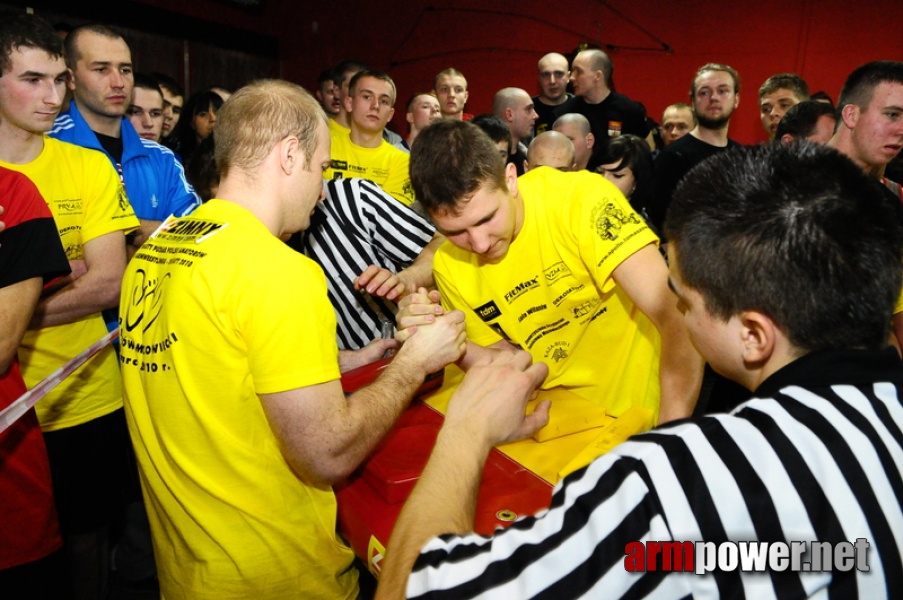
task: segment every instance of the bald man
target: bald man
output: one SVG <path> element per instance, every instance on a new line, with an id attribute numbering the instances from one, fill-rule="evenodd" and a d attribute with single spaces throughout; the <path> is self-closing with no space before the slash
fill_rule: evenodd
<path id="1" fill-rule="evenodd" d="M 685 103 L 677 103 L 669 106 L 663 111 L 661 126 L 661 132 L 664 145 L 667 146 L 688 133 L 696 126 L 696 118 L 692 107 Z"/>
<path id="2" fill-rule="evenodd" d="M 596 49 L 589 49 L 578 53 L 572 62 L 569 79 L 575 96 L 555 108 L 553 113 L 556 118 L 568 113 L 578 113 L 584 115 L 588 120 L 595 138 L 594 156 L 600 156 L 604 154 L 609 139 L 624 134 L 632 134 L 645 139 L 649 133 L 645 108 L 639 103 L 613 90 L 613 64 L 611 58 L 603 51 Z M 588 167 L 595 168 L 595 161 L 591 159 Z"/>
<path id="3" fill-rule="evenodd" d="M 546 166 L 566 172 L 575 170 L 575 149 L 573 144 L 564 134 L 554 131 L 548 131 L 539 135 L 530 143 L 524 168 L 526 172 L 540 166 Z"/>
<path id="4" fill-rule="evenodd" d="M 520 88 L 509 87 L 501 89 L 495 94 L 493 102 L 493 113 L 501 119 L 508 125 L 511 135 L 511 142 L 508 162 L 515 164 L 518 176 L 523 175 L 523 168 L 526 157 L 526 147 L 523 142 L 531 137 L 533 133 L 533 126 L 537 119 L 537 114 L 534 109 L 534 102 L 527 92 Z"/>
<path id="5" fill-rule="evenodd" d="M 581 114 L 573 113 L 568 113 L 556 119 L 553 124 L 553 131 L 559 132 L 566 136 L 572 143 L 575 149 L 575 170 L 583 170 L 588 168 L 588 164 L 592 155 L 595 141 L 588 119 Z"/>
<path id="6" fill-rule="evenodd" d="M 543 56 L 538 63 L 538 81 L 541 93 L 533 97 L 534 109 L 538 116 L 535 126 L 536 136 L 551 129 L 554 120 L 553 110 L 573 96 L 567 92 L 568 79 L 570 72 L 567 58 L 561 54 L 553 52 Z"/>

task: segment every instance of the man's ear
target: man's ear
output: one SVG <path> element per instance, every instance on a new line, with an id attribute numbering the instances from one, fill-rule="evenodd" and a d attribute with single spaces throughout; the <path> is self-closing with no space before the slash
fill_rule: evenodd
<path id="1" fill-rule="evenodd" d="M 517 194 L 517 171 L 515 163 L 512 162 L 505 165 L 505 179 L 509 194 L 513 196 Z"/>
<path id="2" fill-rule="evenodd" d="M 413 113 L 409 112 L 407 113 L 406 114 L 406 122 L 412 125 L 413 125 L 414 118 L 413 117 Z"/>
<path id="3" fill-rule="evenodd" d="M 279 141 L 279 161 L 280 167 L 284 174 L 289 175 L 296 169 L 305 167 L 305 162 L 298 138 L 294 136 L 290 136 Z"/>
<path id="4" fill-rule="evenodd" d="M 852 130 L 857 124 L 861 111 L 860 107 L 854 104 L 845 104 L 841 111 L 841 116 L 844 126 Z"/>
<path id="5" fill-rule="evenodd" d="M 75 91 L 74 72 L 71 68 L 67 68 L 68 76 L 66 84 L 68 89 L 71 91 Z M 67 107 L 64 107 L 64 111 L 65 109 Z"/>
<path id="6" fill-rule="evenodd" d="M 587 148 L 589 149 L 593 148 L 595 140 L 595 138 L 594 134 L 590 133 L 586 136 Z"/>
<path id="7" fill-rule="evenodd" d="M 342 101 L 345 111 L 349 114 L 351 114 L 353 105 L 353 98 L 349 95 L 344 97 Z"/>
<path id="8" fill-rule="evenodd" d="M 761 365 L 767 362 L 774 353 L 778 335 L 777 326 L 771 318 L 761 312 L 751 310 L 742 312 L 739 317 L 744 362 L 748 365 Z"/>

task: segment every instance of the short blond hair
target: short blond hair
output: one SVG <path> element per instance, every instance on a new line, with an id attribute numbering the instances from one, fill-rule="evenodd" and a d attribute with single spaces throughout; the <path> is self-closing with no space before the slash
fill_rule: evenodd
<path id="1" fill-rule="evenodd" d="M 326 122 L 326 115 L 317 101 L 299 85 L 282 80 L 271 79 L 256 81 L 238 90 L 222 107 L 218 113 L 215 129 L 215 158 L 220 178 L 225 178 L 231 169 L 236 168 L 249 173 L 260 166 L 277 143 L 289 136 L 297 137 L 308 165 L 319 142 L 319 125 Z"/>

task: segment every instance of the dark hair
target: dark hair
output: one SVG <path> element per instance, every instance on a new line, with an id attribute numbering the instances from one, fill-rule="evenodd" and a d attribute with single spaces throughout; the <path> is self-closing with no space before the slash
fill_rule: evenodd
<path id="1" fill-rule="evenodd" d="M 343 59 L 332 68 L 335 84 L 341 86 L 346 73 L 354 71 L 352 72 L 356 73 L 370 68 L 364 63 L 355 59 Z"/>
<path id="2" fill-rule="evenodd" d="M 505 180 L 505 164 L 495 144 L 483 130 L 469 122 L 445 119 L 432 124 L 422 130 L 415 140 L 411 149 L 410 176 L 415 195 L 427 212 L 445 211 L 455 213 L 458 202 L 472 195 L 482 186 L 487 185 L 494 189 L 508 190 Z"/>
<path id="3" fill-rule="evenodd" d="M 76 27 L 70 32 L 64 41 L 65 55 L 67 66 L 71 69 L 75 69 L 78 61 L 82 56 L 78 44 L 79 39 L 83 33 L 88 32 L 111 39 L 118 40 L 120 39 L 125 40 L 121 33 L 106 25 L 96 23 L 92 23 Z"/>
<path id="4" fill-rule="evenodd" d="M 224 102 L 220 95 L 210 90 L 194 93 L 185 103 L 179 120 L 174 130 L 166 140 L 171 143 L 171 148 L 182 156 L 183 162 L 187 163 L 200 142 L 194 127 L 194 118 L 199 112 L 208 111 L 211 107 L 217 111 L 223 106 Z"/>
<path id="5" fill-rule="evenodd" d="M 488 113 L 475 116 L 470 122 L 483 130 L 493 142 L 498 143 L 506 140 L 511 147 L 511 140 L 510 129 L 506 122 L 496 115 Z"/>
<path id="6" fill-rule="evenodd" d="M 317 88 L 321 87 L 323 83 L 329 82 L 335 84 L 335 72 L 333 67 L 329 67 L 321 72 L 317 79 Z"/>
<path id="7" fill-rule="evenodd" d="M 148 74 L 135 72 L 134 75 L 134 88 L 140 88 L 155 91 L 162 95 L 162 90 L 157 80 L 152 76 Z"/>
<path id="8" fill-rule="evenodd" d="M 665 226 L 683 282 L 700 293 L 710 314 L 725 321 L 745 310 L 756 310 L 769 316 L 797 349 L 807 352 L 832 348 L 881 348 L 887 344 L 893 310 L 903 282 L 903 234 L 893 205 L 886 197 L 878 182 L 836 150 L 823 145 L 799 141 L 789 144 L 771 144 L 736 149 L 713 156 L 690 171 L 676 188 Z"/>
<path id="9" fill-rule="evenodd" d="M 818 91 L 810 95 L 810 100 L 828 104 L 833 108 L 835 107 L 834 103 L 828 93 L 824 91 Z"/>
<path id="10" fill-rule="evenodd" d="M 837 106 L 840 111 L 845 105 L 852 104 L 856 105 L 865 110 L 871 101 L 875 88 L 882 83 L 889 82 L 903 84 L 903 62 L 883 60 L 870 62 L 859 67 L 848 76 L 841 90 Z"/>
<path id="11" fill-rule="evenodd" d="M 34 48 L 43 50 L 53 57 L 58 58 L 63 56 L 63 43 L 49 23 L 42 18 L 32 15 L 5 9 L 0 12 L 0 76 L 11 68 L 11 54 L 19 48 Z"/>
<path id="12" fill-rule="evenodd" d="M 620 162 L 620 168 L 629 167 L 633 173 L 636 184 L 636 188 L 628 199 L 636 211 L 647 216 L 652 201 L 653 169 L 653 163 L 650 149 L 645 140 L 635 135 L 625 134 L 610 139 L 598 162 L 600 165 Z"/>
<path id="13" fill-rule="evenodd" d="M 163 73 L 155 72 L 151 74 L 157 81 L 160 87 L 165 89 L 173 96 L 180 96 L 184 98 L 184 90 L 174 78 Z"/>
<path id="14" fill-rule="evenodd" d="M 780 140 L 784 135 L 789 134 L 794 138 L 806 138 L 814 132 L 818 121 L 823 116 L 830 116 L 836 119 L 834 107 L 825 103 L 809 100 L 790 107 L 779 122 L 776 130 L 775 139 Z"/>
<path id="15" fill-rule="evenodd" d="M 770 94 L 780 89 L 786 89 L 792 91 L 800 102 L 805 101 L 810 99 L 810 93 L 808 85 L 803 78 L 796 74 L 792 73 L 783 73 L 770 76 L 761 86 L 758 93 L 760 99 L 765 95 Z"/>
<path id="16" fill-rule="evenodd" d="M 215 157 L 215 148 L 214 135 L 212 134 L 200 142 L 185 167 L 186 178 L 204 203 L 213 197 L 212 188 L 218 185 L 220 178 L 217 168 Z"/>

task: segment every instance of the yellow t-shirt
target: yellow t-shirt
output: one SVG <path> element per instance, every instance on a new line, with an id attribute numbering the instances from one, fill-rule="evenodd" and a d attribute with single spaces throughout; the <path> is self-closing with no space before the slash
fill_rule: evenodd
<path id="1" fill-rule="evenodd" d="M 435 255 L 433 268 L 445 307 L 465 310 L 467 338 L 484 347 L 505 339 L 531 353 L 535 361 L 546 362 L 550 373 L 543 387 L 563 386 L 588 399 L 603 404 L 609 414 L 618 416 L 633 405 L 658 410 L 660 399 L 659 375 L 660 336 L 655 327 L 611 277 L 613 270 L 634 252 L 658 240 L 615 187 L 598 175 L 587 172 L 567 173 L 544 167 L 532 170 L 517 180 L 524 204 L 524 223 L 505 257 L 496 263 L 479 264 L 475 255 L 446 242 Z"/>
<path id="2" fill-rule="evenodd" d="M 4 167 L 23 173 L 35 183 L 48 205 L 56 223 L 67 257 L 71 260 L 84 259 L 84 244 L 95 238 L 116 231 L 129 232 L 140 225 L 125 194 L 120 178 L 106 156 L 98 152 L 44 136 L 44 149 L 36 159 L 26 164 L 0 163 Z M 67 378 L 35 406 L 43 430 L 51 431 L 82 424 L 109 413 L 122 406 L 121 387 L 115 352 L 112 347 L 107 347 Z M 106 334 L 107 330 L 100 312 L 71 323 L 26 331 L 19 349 L 18 356 L 26 386 L 30 388 Z"/>
<path id="3" fill-rule="evenodd" d="M 332 488 L 315 488 L 301 482 L 284 459 L 258 397 L 339 379 L 334 311 L 328 300 L 325 278 L 319 266 L 279 241 L 251 213 L 234 203 L 213 199 L 145 243 L 126 269 L 120 306 L 121 354 L 126 414 L 138 462 L 152 532 L 161 591 L 164 598 L 219 599 L 353 598 L 357 593 L 357 575 L 351 568 L 353 553 L 336 536 L 336 503 Z"/>
<path id="4" fill-rule="evenodd" d="M 324 174 L 325 180 L 354 177 L 367 179 L 377 184 L 385 191 L 404 204 L 409 206 L 416 200 L 409 176 L 409 154 L 393 146 L 384 140 L 378 148 L 364 148 L 353 143 L 350 138 L 350 131 L 337 124 L 330 126 L 331 148 L 331 166 Z"/>

